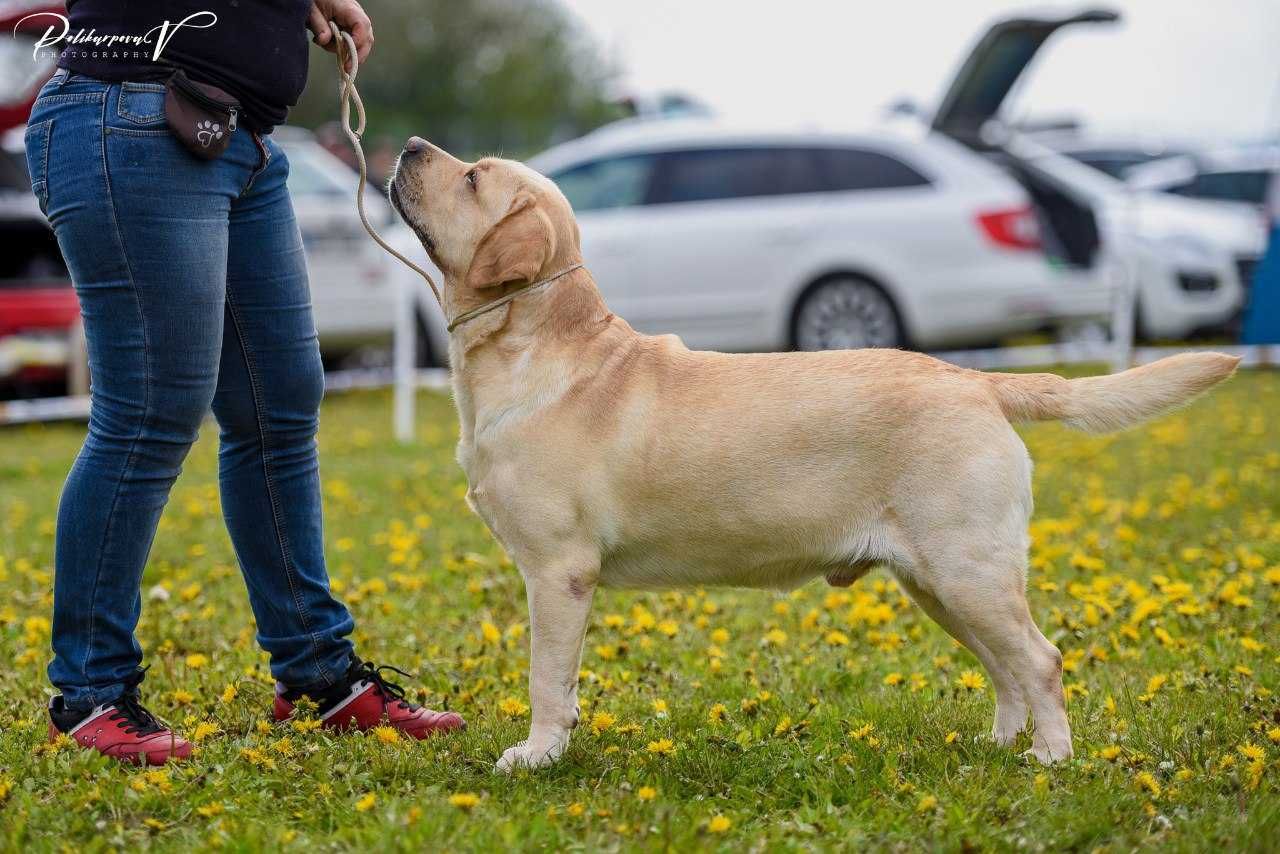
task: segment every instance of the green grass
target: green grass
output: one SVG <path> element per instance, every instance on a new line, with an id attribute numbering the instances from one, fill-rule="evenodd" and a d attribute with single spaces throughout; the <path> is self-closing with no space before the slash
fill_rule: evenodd
<path id="1" fill-rule="evenodd" d="M 526 732 L 527 617 L 520 577 L 463 502 L 464 480 L 453 459 L 456 423 L 447 397 L 423 394 L 415 447 L 391 445 L 388 395 L 362 392 L 329 399 L 321 439 L 331 576 L 356 614 L 361 654 L 417 672 L 422 699 L 466 713 L 467 733 L 420 743 L 308 732 L 266 723 L 272 687 L 217 506 L 214 433 L 207 427 L 173 493 L 147 569 L 140 636 L 152 668 L 143 690 L 150 706 L 188 734 L 205 730 L 193 762 L 158 773 L 125 768 L 78 749 L 45 746 L 54 505 L 84 427 L 63 425 L 0 430 L 0 820 L 0 846 L 10 850 L 224 847 L 239 850 L 755 849 L 1054 849 L 1274 850 L 1280 832 L 1280 634 L 1280 374 L 1249 371 L 1184 412 L 1123 436 L 1091 438 L 1049 423 L 1022 430 L 1037 462 L 1031 603 L 1039 623 L 1065 653 L 1077 759 L 1046 769 L 985 740 L 994 704 L 991 690 L 959 688 L 960 673 L 981 668 L 877 572 L 842 592 L 816 582 L 788 596 L 740 590 L 598 595 L 583 664 L 584 719 L 563 762 L 548 771 L 497 776 L 493 760 Z M 479 796 L 471 809 L 448 802 L 458 792 Z M 673 744 L 670 756 L 647 749 L 662 738 Z M 158 585 L 171 594 L 165 602 L 146 594 Z"/>

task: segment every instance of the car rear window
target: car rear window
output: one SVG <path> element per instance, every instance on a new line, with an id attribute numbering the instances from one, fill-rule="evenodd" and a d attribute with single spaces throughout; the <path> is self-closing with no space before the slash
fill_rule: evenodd
<path id="1" fill-rule="evenodd" d="M 929 185 L 929 180 L 915 169 L 898 159 L 883 153 L 864 149 L 844 148 L 829 148 L 817 152 L 822 164 L 827 189 L 836 191 L 905 188 Z"/>

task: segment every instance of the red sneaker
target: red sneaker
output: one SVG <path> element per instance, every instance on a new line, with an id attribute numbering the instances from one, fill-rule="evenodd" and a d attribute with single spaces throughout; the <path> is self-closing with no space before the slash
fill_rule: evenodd
<path id="1" fill-rule="evenodd" d="M 55 740 L 61 735 L 67 735 L 81 746 L 133 764 L 162 765 L 171 759 L 182 760 L 191 756 L 192 745 L 175 734 L 141 705 L 137 693 L 127 693 L 113 703 L 101 705 L 86 713 L 66 710 L 61 695 L 53 697 L 49 704 L 49 741 Z"/>
<path id="2" fill-rule="evenodd" d="M 437 732 L 447 732 L 466 728 L 465 720 L 455 712 L 436 712 L 406 701 L 404 689 L 381 676 L 381 671 L 390 670 L 410 678 L 410 674 L 389 665 L 378 666 L 354 657 L 345 677 L 322 695 L 313 694 L 308 697 L 318 705 L 318 713 L 324 727 L 341 731 L 349 729 L 367 730 L 384 723 L 416 739 L 423 739 Z M 306 694 L 277 684 L 273 713 L 276 721 L 283 721 L 293 716 L 296 701 Z"/>

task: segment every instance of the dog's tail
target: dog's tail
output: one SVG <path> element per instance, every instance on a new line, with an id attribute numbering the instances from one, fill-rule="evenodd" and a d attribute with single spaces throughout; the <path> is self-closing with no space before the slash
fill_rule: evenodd
<path id="1" fill-rule="evenodd" d="M 1078 429 L 1100 433 L 1125 429 L 1187 403 L 1231 375 L 1240 361 L 1238 357 L 1212 352 L 1179 354 L 1112 375 L 1067 379 L 1051 374 L 983 374 L 992 385 L 1002 411 L 1011 421 L 1058 420 Z"/>

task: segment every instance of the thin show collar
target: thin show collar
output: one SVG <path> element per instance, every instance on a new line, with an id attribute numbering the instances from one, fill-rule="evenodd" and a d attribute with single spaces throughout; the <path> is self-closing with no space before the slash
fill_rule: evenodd
<path id="1" fill-rule="evenodd" d="M 531 290 L 553 283 L 568 274 L 584 266 L 581 262 L 569 267 L 545 279 L 523 285 L 495 300 L 464 312 L 455 317 L 447 326 L 447 330 L 450 334 L 458 327 L 484 314 L 510 302 L 519 296 Z"/>

